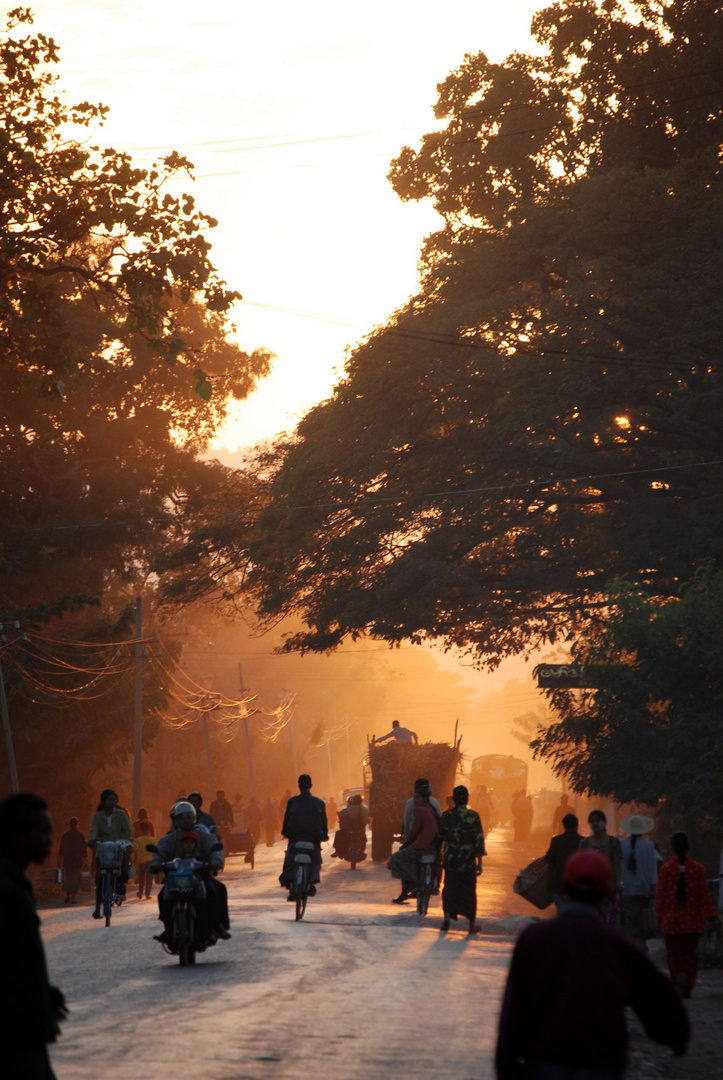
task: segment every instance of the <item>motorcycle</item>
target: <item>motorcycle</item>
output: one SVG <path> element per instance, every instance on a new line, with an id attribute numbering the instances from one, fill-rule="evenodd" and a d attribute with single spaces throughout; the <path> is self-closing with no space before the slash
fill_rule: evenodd
<path id="1" fill-rule="evenodd" d="M 346 833 L 344 838 L 345 842 L 341 845 L 337 857 L 349 862 L 352 870 L 356 869 L 356 865 L 366 859 L 366 834 L 365 830 L 354 830 Z"/>
<path id="2" fill-rule="evenodd" d="M 205 877 L 209 874 L 209 863 L 193 857 L 177 857 L 161 864 L 160 869 L 165 875 L 164 887 L 170 907 L 170 941 L 165 939 L 165 934 L 158 937 L 167 953 L 178 956 L 181 967 L 195 964 L 196 953 L 216 943 L 216 936 L 199 928 L 199 912 L 197 904 L 198 900 L 206 901 Z M 219 843 L 210 847 L 209 854 L 222 850 L 223 845 Z M 154 845 L 148 845 L 148 850 L 157 854 L 159 849 Z"/>

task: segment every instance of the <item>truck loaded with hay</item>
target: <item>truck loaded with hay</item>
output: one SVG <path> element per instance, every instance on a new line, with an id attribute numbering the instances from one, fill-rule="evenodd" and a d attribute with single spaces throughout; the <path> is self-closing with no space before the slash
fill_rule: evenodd
<path id="1" fill-rule="evenodd" d="M 391 853 L 394 834 L 401 833 L 406 801 L 414 794 L 414 780 L 423 777 L 429 780 L 434 795 L 445 810 L 445 798 L 452 793 L 459 762 L 462 756 L 459 748 L 461 737 L 452 744 L 428 742 L 420 745 L 392 741 L 376 744 L 373 737 L 369 742 L 368 758 L 371 774 L 369 797 L 369 808 L 372 821 L 372 860 L 385 861 Z"/>

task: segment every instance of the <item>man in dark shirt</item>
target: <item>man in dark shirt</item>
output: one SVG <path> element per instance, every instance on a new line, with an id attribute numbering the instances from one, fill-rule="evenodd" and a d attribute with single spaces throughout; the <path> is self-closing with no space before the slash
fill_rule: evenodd
<path id="1" fill-rule="evenodd" d="M 87 842 L 83 833 L 79 830 L 77 817 L 71 817 L 69 821 L 69 829 L 62 834 L 58 852 L 58 864 L 63 868 L 63 880 L 66 903 L 74 903 L 80 886 L 81 871 L 85 867 L 87 859 Z"/>
<path id="2" fill-rule="evenodd" d="M 298 777 L 299 795 L 288 799 L 282 827 L 282 835 L 289 840 L 282 871 L 279 879 L 282 886 L 291 890 L 294 879 L 294 843 L 300 840 L 312 843 L 316 846 L 312 856 L 310 896 L 316 894 L 315 886 L 320 880 L 320 871 L 322 863 L 320 844 L 329 839 L 325 803 L 311 794 L 312 781 L 308 773 Z M 293 899 L 290 891 L 289 899 Z"/>
<path id="3" fill-rule="evenodd" d="M 24 872 L 30 863 L 42 864 L 50 854 L 52 826 L 46 802 L 34 795 L 18 793 L 5 800 L 0 807 L 0 926 L 2 934 L 0 969 L 0 1059 L 2 1075 L 15 1080 L 55 1080 L 46 1045 L 54 1040 L 59 1032 L 59 1023 L 67 1014 L 62 993 L 49 984 L 44 952 L 31 884 Z"/>
<path id="4" fill-rule="evenodd" d="M 624 1008 L 631 1005 L 651 1038 L 670 1046 L 676 1054 L 683 1054 L 689 1038 L 688 1019 L 671 984 L 622 930 L 601 920 L 598 910 L 611 884 L 612 868 L 607 858 L 595 852 L 581 850 L 568 858 L 564 882 L 571 902 L 560 917 L 530 925 L 521 935 L 514 950 L 500 1016 L 496 1058 L 497 1080 L 608 1080 L 622 1079 L 627 1050 Z"/>
<path id="5" fill-rule="evenodd" d="M 573 813 L 567 813 L 562 820 L 564 832 L 553 837 L 548 850 L 544 858 L 549 867 L 549 888 L 559 916 L 566 903 L 564 893 L 564 873 L 567 862 L 571 855 L 579 849 L 581 838 L 578 831 L 579 820 Z"/>

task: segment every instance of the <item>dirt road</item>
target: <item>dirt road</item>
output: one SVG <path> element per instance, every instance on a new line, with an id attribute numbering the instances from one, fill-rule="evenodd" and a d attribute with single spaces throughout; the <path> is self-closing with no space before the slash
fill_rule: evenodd
<path id="1" fill-rule="evenodd" d="M 211 1080 L 254 1080 L 312 1075 L 319 1080 L 437 1077 L 441 1066 L 449 1080 L 485 1080 L 493 1075 L 491 1061 L 498 1009 L 513 938 L 498 934 L 469 938 L 461 929 L 441 936 L 439 899 L 434 899 L 426 920 L 417 916 L 412 905 L 398 908 L 390 904 L 396 886 L 384 866 L 367 861 L 356 871 L 326 858 L 322 886 L 299 925 L 276 880 L 284 851 L 279 843 L 272 849 L 258 848 L 255 871 L 232 857 L 225 879 L 229 888 L 233 938 L 203 954 L 195 968 L 183 969 L 151 939 L 158 929 L 156 902 L 129 900 L 118 912 L 110 929 L 90 918 L 90 908 L 55 908 L 42 913 L 51 978 L 64 989 L 73 1013 L 51 1055 L 59 1080 L 112 1080 L 130 1076 L 142 1080 L 180 1074 Z M 503 916 L 502 885 L 505 873 L 490 860 L 480 888 L 480 916 Z"/>

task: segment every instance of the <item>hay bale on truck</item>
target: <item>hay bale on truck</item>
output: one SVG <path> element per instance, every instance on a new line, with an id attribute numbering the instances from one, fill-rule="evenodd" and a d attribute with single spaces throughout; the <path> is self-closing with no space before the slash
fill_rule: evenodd
<path id="1" fill-rule="evenodd" d="M 415 779 L 425 777 L 430 781 L 434 795 L 443 807 L 445 797 L 452 793 L 458 764 L 462 757 L 458 746 L 461 739 L 453 745 L 442 743 L 426 743 L 417 745 L 392 741 L 376 745 L 372 739 L 369 745 L 369 761 L 371 776 L 369 811 L 372 821 L 372 860 L 385 861 L 391 853 L 394 834 L 401 833 L 406 801 L 413 794 Z"/>

